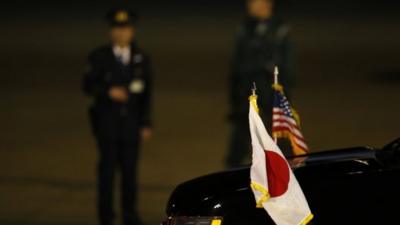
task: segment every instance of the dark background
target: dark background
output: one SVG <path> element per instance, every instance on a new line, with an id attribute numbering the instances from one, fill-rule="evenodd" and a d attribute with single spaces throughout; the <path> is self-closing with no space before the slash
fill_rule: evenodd
<path id="1" fill-rule="evenodd" d="M 81 94 L 80 84 L 88 51 L 107 41 L 107 28 L 103 20 L 104 11 L 119 2 L 102 2 L 96 1 L 76 2 L 64 1 L 18 1 L 2 4 L 0 11 L 0 133 L 0 224 L 52 224 L 95 225 L 94 169 L 96 160 L 96 150 L 89 130 L 86 109 L 90 101 Z M 244 14 L 243 0 L 219 1 L 212 0 L 190 1 L 145 1 L 127 2 L 139 10 L 141 17 L 139 28 L 139 42 L 152 57 L 156 74 L 155 113 L 155 137 L 145 145 L 142 152 L 140 184 L 140 210 L 146 223 L 157 224 L 163 217 L 167 197 L 177 183 L 207 173 L 223 169 L 222 162 L 225 153 L 229 127 L 225 119 L 227 112 L 227 78 L 235 31 Z M 297 51 L 296 85 L 294 89 L 292 102 L 300 110 L 304 134 L 313 152 L 357 145 L 381 146 L 400 135 L 400 56 L 400 6 L 392 1 L 303 1 L 287 0 L 278 2 L 277 12 L 292 24 L 292 35 Z"/>

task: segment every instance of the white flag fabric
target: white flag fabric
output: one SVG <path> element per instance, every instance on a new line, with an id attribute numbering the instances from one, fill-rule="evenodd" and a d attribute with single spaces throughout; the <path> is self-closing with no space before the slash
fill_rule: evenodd
<path id="1" fill-rule="evenodd" d="M 257 203 L 257 207 L 264 208 L 277 225 L 304 225 L 311 221 L 313 216 L 303 193 L 287 161 L 279 148 L 268 133 L 258 113 L 257 100 L 257 96 L 253 95 L 250 98 L 249 120 L 253 151 L 252 155 L 251 178 L 251 186 Z"/>

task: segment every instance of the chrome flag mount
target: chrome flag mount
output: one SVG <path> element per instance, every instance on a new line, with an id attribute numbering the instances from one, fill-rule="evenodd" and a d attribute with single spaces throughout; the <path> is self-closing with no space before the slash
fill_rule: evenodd
<path id="1" fill-rule="evenodd" d="M 257 203 L 257 207 L 264 208 L 277 225 L 305 225 L 312 220 L 313 216 L 309 207 L 306 199 L 287 161 L 279 148 L 268 133 L 258 113 L 257 101 L 257 97 L 253 90 L 253 95 L 249 99 L 250 105 L 249 116 L 249 120 L 253 151 L 252 155 L 251 178 L 251 186 Z"/>

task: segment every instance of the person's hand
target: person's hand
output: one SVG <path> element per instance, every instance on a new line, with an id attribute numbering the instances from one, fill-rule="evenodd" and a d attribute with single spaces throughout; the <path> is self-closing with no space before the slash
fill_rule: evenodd
<path id="1" fill-rule="evenodd" d="M 109 89 L 109 93 L 108 93 L 110 98 L 114 101 L 121 103 L 125 103 L 127 102 L 129 97 L 128 92 L 123 86 L 114 86 Z"/>
<path id="2" fill-rule="evenodd" d="M 143 127 L 141 130 L 141 135 L 142 139 L 146 141 L 147 140 L 149 140 L 152 136 L 152 129 L 148 127 Z"/>

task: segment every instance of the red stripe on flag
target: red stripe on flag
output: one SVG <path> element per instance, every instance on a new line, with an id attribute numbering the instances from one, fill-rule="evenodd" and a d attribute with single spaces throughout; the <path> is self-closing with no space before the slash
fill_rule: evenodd
<path id="1" fill-rule="evenodd" d="M 272 132 L 279 132 L 286 131 L 290 132 L 290 134 L 294 136 L 301 141 L 305 143 L 305 142 L 304 138 L 297 135 L 292 132 L 291 131 L 288 127 L 278 126 L 280 127 L 274 127 L 272 130 Z"/>
<path id="2" fill-rule="evenodd" d="M 301 137 L 302 139 L 303 137 L 303 136 L 299 128 L 298 127 L 291 124 L 285 121 L 281 122 L 277 122 L 276 120 L 274 124 L 274 120 L 273 122 L 272 129 L 273 131 L 275 127 L 286 127 L 288 129 L 297 136 Z"/>
<path id="3" fill-rule="evenodd" d="M 298 129 L 300 128 L 296 125 L 298 124 L 295 124 L 291 121 L 286 118 L 282 118 L 280 119 L 273 119 L 273 122 L 288 123 L 292 126 L 296 127 Z"/>

